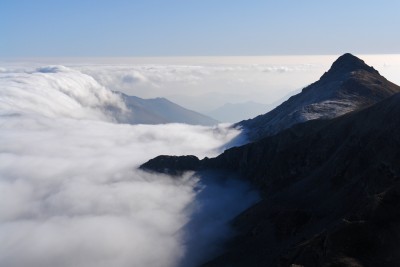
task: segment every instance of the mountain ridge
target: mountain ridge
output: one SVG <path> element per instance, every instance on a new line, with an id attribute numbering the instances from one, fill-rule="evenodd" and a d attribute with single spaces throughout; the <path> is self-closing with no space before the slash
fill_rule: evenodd
<path id="1" fill-rule="evenodd" d="M 193 156 L 183 156 L 179 157 L 161 156 L 143 164 L 140 168 L 169 173 L 174 170 L 176 174 L 189 170 L 219 169 L 238 173 L 256 185 L 264 194 L 263 200 L 246 211 L 234 220 L 234 224 L 240 235 L 232 242 L 227 252 L 204 266 L 290 266 L 297 264 L 301 266 L 383 266 L 391 267 L 400 265 L 400 257 L 392 257 L 398 255 L 400 244 L 400 213 L 395 210 L 400 207 L 400 146 L 400 93 L 369 107 L 329 120 L 315 120 L 296 125 L 277 134 L 243 146 L 229 149 L 215 158 L 200 160 Z M 188 159 L 191 165 L 185 164 Z"/>
<path id="2" fill-rule="evenodd" d="M 225 266 L 228 261 L 230 266 L 257 266 L 261 262 L 275 266 L 289 266 L 294 263 L 303 266 L 398 266 L 400 258 L 392 256 L 398 255 L 400 220 L 399 213 L 395 211 L 400 205 L 400 169 L 398 163 L 400 159 L 399 149 L 400 145 L 400 120 L 397 115 L 400 111 L 400 94 L 397 94 L 369 108 L 326 121 L 312 121 L 298 125 L 281 133 L 241 148 L 235 148 L 205 165 L 217 166 L 222 162 L 227 169 L 239 170 L 261 188 L 267 196 L 262 202 L 250 209 L 236 220 L 237 228 L 242 229 L 241 240 L 246 242 L 246 247 L 238 244 L 231 253 L 205 266 Z M 261 241 L 273 253 L 276 257 L 266 257 L 258 247 Z M 235 256 L 241 250 L 249 254 L 243 258 Z M 236 261 L 246 261 L 245 265 L 235 264 Z M 253 257 L 258 259 L 257 264 L 251 261 Z M 260 229 L 270 229 L 268 234 Z M 257 231 L 258 235 L 249 233 Z"/>
<path id="3" fill-rule="evenodd" d="M 332 93 L 344 94 L 347 101 L 356 101 L 356 107 L 338 116 L 311 119 L 278 129 L 274 132 L 256 136 L 255 141 L 242 146 L 228 149 L 215 158 L 205 158 L 201 160 L 194 156 L 159 156 L 141 165 L 141 169 L 178 175 L 185 171 L 214 170 L 231 171 L 252 182 L 262 193 L 263 199 L 240 215 L 232 222 L 239 234 L 229 243 L 226 252 L 202 266 L 209 267 L 305 266 L 310 267 L 327 266 L 364 267 L 373 266 L 394 267 L 400 265 L 400 120 L 400 93 L 396 93 L 399 87 L 389 82 L 375 70 L 353 56 L 346 54 L 334 63 L 332 68 L 316 82 L 328 81 L 324 97 Z M 304 92 L 323 88 L 312 84 L 296 96 L 282 104 L 285 108 L 305 96 Z M 311 106 L 304 111 L 319 112 L 319 108 Z M 282 112 L 278 109 L 271 114 Z M 352 64 L 346 65 L 349 60 Z"/>
<path id="4" fill-rule="evenodd" d="M 184 123 L 194 125 L 199 125 L 210 126 L 218 124 L 218 121 L 205 115 L 199 113 L 185 108 L 163 97 L 149 99 L 145 99 L 135 96 L 131 96 L 118 92 L 127 107 L 128 111 L 121 119 L 123 123 L 138 124 L 154 124 L 177 123 Z"/>
<path id="5" fill-rule="evenodd" d="M 298 123 L 316 119 L 328 119 L 336 117 L 355 110 L 364 108 L 376 103 L 396 93 L 400 92 L 400 87 L 384 78 L 374 68 L 369 66 L 362 60 L 348 53 L 346 53 L 338 58 L 332 65 L 330 69 L 322 75 L 320 79 L 306 87 L 298 94 L 291 97 L 276 108 L 269 112 L 251 119 L 238 122 L 234 126 L 243 129 L 250 141 L 260 140 L 263 137 L 275 134 L 282 130 Z"/>

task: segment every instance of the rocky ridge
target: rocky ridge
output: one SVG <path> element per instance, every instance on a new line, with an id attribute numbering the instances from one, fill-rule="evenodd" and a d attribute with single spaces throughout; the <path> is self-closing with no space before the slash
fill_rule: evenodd
<path id="1" fill-rule="evenodd" d="M 273 110 L 263 115 L 260 115 L 252 119 L 242 121 L 236 124 L 235 127 L 243 128 L 251 142 L 262 138 L 275 134 L 296 124 L 315 119 L 331 119 L 352 111 L 361 109 L 376 103 L 400 91 L 400 87 L 392 83 L 379 74 L 379 72 L 360 59 L 348 53 L 341 56 L 334 62 L 329 70 L 316 82 L 306 87 L 298 94 L 293 96 Z"/>

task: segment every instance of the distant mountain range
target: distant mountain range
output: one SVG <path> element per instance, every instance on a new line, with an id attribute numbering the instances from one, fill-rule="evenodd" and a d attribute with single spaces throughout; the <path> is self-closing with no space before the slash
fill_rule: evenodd
<path id="1" fill-rule="evenodd" d="M 245 129 L 250 140 L 254 141 L 266 136 L 270 136 L 290 127 L 295 124 L 315 119 L 331 119 L 349 112 L 369 106 L 378 102 L 395 93 L 400 92 L 400 87 L 387 80 L 382 76 L 374 68 L 367 65 L 360 59 L 350 54 L 344 54 L 335 61 L 329 71 L 324 74 L 318 81 L 306 87 L 298 94 L 291 97 L 272 111 L 254 118 L 237 123 L 236 126 Z"/>
<path id="2" fill-rule="evenodd" d="M 243 146 L 231 148 L 215 158 L 205 158 L 201 160 L 194 156 L 159 156 L 142 165 L 142 169 L 173 174 L 189 170 L 223 170 L 238 173 L 262 191 L 263 199 L 238 217 L 232 222 L 239 235 L 229 243 L 226 252 L 202 266 L 207 267 L 227 267 L 286 266 L 329 267 L 340 266 L 349 267 L 376 266 L 389 267 L 400 266 L 400 87 L 386 80 L 374 69 L 349 53 L 338 59 L 319 81 L 307 87 L 271 112 L 237 124 L 246 129 L 251 139 L 256 141 Z"/>
<path id="3" fill-rule="evenodd" d="M 251 101 L 246 102 L 236 103 L 227 103 L 220 107 L 208 113 L 208 115 L 222 122 L 229 122 L 231 123 L 255 117 L 259 114 L 267 112 L 271 109 L 271 105 L 259 103 Z"/>
<path id="4" fill-rule="evenodd" d="M 128 113 L 120 120 L 123 122 L 133 124 L 153 124 L 176 123 L 184 123 L 194 125 L 200 125 L 209 126 L 217 124 L 218 121 L 202 114 L 185 108 L 174 103 L 165 98 L 143 99 L 135 96 L 131 96 L 121 93 L 119 93 L 128 108 Z"/>

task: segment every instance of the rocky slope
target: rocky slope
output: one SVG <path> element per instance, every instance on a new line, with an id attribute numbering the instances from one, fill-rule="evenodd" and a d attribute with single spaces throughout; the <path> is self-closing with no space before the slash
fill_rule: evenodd
<path id="1" fill-rule="evenodd" d="M 230 245 L 227 252 L 203 266 L 294 266 L 359 266 L 400 266 L 400 115 L 400 93 L 370 107 L 330 120 L 316 120 L 296 125 L 278 134 L 244 146 L 229 149 L 216 158 L 199 160 L 193 157 L 169 157 L 163 166 L 163 157 L 149 161 L 141 167 L 158 171 L 168 170 L 169 160 L 174 162 L 173 167 L 181 170 L 222 169 L 235 171 L 257 184 L 264 194 L 264 199 L 237 218 L 234 223 L 240 234 Z M 192 164 L 188 167 L 184 161 L 188 161 Z"/>
<path id="2" fill-rule="evenodd" d="M 327 72 L 316 82 L 306 87 L 298 94 L 293 96 L 276 108 L 266 114 L 258 116 L 252 119 L 239 122 L 234 126 L 243 128 L 251 141 L 259 140 L 263 137 L 273 135 L 298 123 L 316 119 L 330 119 L 358 109 L 364 108 L 370 105 L 378 102 L 395 93 L 400 92 L 400 87 L 392 83 L 379 74 L 374 68 L 367 65 L 360 59 L 350 54 L 344 54 L 335 61 L 328 72 Z"/>
<path id="3" fill-rule="evenodd" d="M 182 107 L 164 98 L 144 99 L 134 96 L 129 96 L 122 93 L 119 93 L 123 99 L 128 109 L 128 113 L 120 120 L 123 122 L 133 124 L 152 124 L 175 123 L 183 123 L 195 125 L 203 125 L 207 126 L 216 125 L 218 121 L 199 113 Z"/>

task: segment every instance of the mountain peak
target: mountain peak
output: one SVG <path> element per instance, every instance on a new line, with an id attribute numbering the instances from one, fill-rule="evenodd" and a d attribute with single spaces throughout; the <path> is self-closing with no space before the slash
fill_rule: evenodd
<path id="1" fill-rule="evenodd" d="M 367 65 L 364 61 L 357 57 L 349 53 L 346 53 L 341 56 L 334 62 L 329 70 L 324 76 L 336 75 L 340 75 L 349 73 L 354 71 L 363 70 L 372 73 L 380 74 L 372 67 Z"/>
<path id="2" fill-rule="evenodd" d="M 333 63 L 331 68 L 317 81 L 306 87 L 298 94 L 293 96 L 270 112 L 249 120 L 240 122 L 235 125 L 244 128 L 249 139 L 253 141 L 263 137 L 273 135 L 295 124 L 301 123 L 309 120 L 334 118 L 355 110 L 361 109 L 378 102 L 396 93 L 400 93 L 400 87 L 388 81 L 376 71 L 373 67 L 369 66 L 362 60 L 351 54 L 348 53 L 341 56 Z"/>

